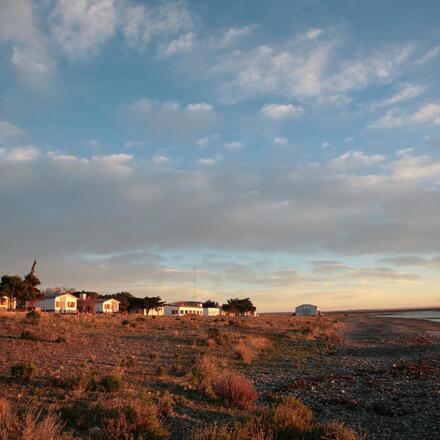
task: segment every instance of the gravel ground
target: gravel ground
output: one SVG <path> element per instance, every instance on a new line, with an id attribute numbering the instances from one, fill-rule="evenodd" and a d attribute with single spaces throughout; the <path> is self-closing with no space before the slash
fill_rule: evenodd
<path id="1" fill-rule="evenodd" d="M 270 366 L 270 370 L 256 373 L 256 384 L 268 394 L 288 393 L 296 396 L 315 409 L 317 420 L 324 421 L 337 419 L 363 431 L 367 439 L 440 440 L 440 324 L 414 320 L 382 318 L 359 314 L 343 318 L 344 326 L 344 343 L 333 348 L 323 347 L 314 348 L 304 360 L 298 361 L 287 357 L 278 365 Z"/>

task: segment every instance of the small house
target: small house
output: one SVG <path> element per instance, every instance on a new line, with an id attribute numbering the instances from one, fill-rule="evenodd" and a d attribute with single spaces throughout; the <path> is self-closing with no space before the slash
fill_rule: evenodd
<path id="1" fill-rule="evenodd" d="M 203 316 L 203 310 L 202 303 L 197 303 L 189 302 L 185 303 L 179 302 L 181 303 L 176 303 L 164 306 L 164 314 L 168 316 L 175 316 L 196 315 Z"/>
<path id="2" fill-rule="evenodd" d="M 35 307 L 40 309 L 41 311 L 61 313 L 77 313 L 77 303 L 78 299 L 73 295 L 69 293 L 63 293 L 52 293 L 47 295 L 40 301 L 36 302 Z"/>
<path id="3" fill-rule="evenodd" d="M 15 310 L 16 308 L 16 300 L 14 299 L 11 300 L 9 297 L 5 296 L 0 296 L 0 310 Z"/>
<path id="4" fill-rule="evenodd" d="M 119 311 L 119 306 L 120 302 L 117 300 L 113 298 L 103 298 L 99 297 L 101 298 L 97 298 L 95 305 L 95 312 L 98 313 L 118 313 Z"/>
<path id="5" fill-rule="evenodd" d="M 206 316 L 219 316 L 220 314 L 220 309 L 217 307 L 207 307 L 203 308 L 203 315 Z"/>
<path id="6" fill-rule="evenodd" d="M 296 307 L 295 312 L 296 316 L 319 316 L 320 312 L 318 307 L 316 305 L 308 304 L 303 304 Z"/>

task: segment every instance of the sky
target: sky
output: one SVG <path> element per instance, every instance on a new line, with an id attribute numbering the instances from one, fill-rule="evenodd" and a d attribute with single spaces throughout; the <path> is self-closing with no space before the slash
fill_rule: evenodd
<path id="1" fill-rule="evenodd" d="M 440 306 L 440 3 L 436 0 L 372 0 L 174 1 L 108 0 L 0 0 L 0 273 L 25 275 L 36 257 L 37 272 L 45 287 L 57 286 L 111 293 L 123 290 L 140 297 L 158 295 L 168 301 L 187 299 L 224 301 L 232 297 L 250 297 L 260 311 L 287 311 L 302 303 L 317 303 L 323 310 L 393 307 Z"/>

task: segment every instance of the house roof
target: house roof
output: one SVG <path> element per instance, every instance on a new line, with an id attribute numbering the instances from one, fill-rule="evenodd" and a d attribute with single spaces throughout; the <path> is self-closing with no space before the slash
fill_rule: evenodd
<path id="1" fill-rule="evenodd" d="M 58 297 L 67 295 L 76 300 L 78 299 L 77 297 L 67 292 L 60 292 L 62 293 L 57 293 L 45 294 L 43 299 L 53 299 Z"/>
<path id="2" fill-rule="evenodd" d="M 110 298 L 100 297 L 102 298 L 97 298 L 96 302 L 99 303 L 103 303 L 109 301 L 114 301 L 118 303 L 119 305 L 120 301 L 119 301 L 114 298 Z"/>

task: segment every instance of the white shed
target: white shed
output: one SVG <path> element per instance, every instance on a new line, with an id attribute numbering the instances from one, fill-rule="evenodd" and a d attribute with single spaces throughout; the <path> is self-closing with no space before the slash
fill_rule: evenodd
<path id="1" fill-rule="evenodd" d="M 113 298 L 98 298 L 95 307 L 95 312 L 98 313 L 118 313 L 119 311 L 119 306 L 120 302 L 117 300 Z"/>
<path id="2" fill-rule="evenodd" d="M 10 300 L 10 298 L 6 296 L 0 295 L 0 310 L 15 310 L 16 308 L 16 300 L 14 299 Z"/>
<path id="3" fill-rule="evenodd" d="M 56 293 L 47 295 L 41 300 L 35 304 L 36 307 L 41 309 L 41 311 L 53 312 L 62 313 L 77 313 L 77 298 L 73 295 L 69 293 Z"/>
<path id="4" fill-rule="evenodd" d="M 173 316 L 194 315 L 203 315 L 203 309 L 204 308 L 195 306 L 173 305 L 165 305 L 164 308 L 164 314 L 167 316 Z"/>
<path id="5" fill-rule="evenodd" d="M 216 316 L 220 315 L 220 309 L 217 307 L 204 307 L 203 310 L 203 315 L 206 316 Z"/>
<path id="6" fill-rule="evenodd" d="M 319 314 L 319 309 L 316 305 L 308 304 L 304 304 L 297 306 L 295 310 L 297 316 L 318 316 Z"/>

